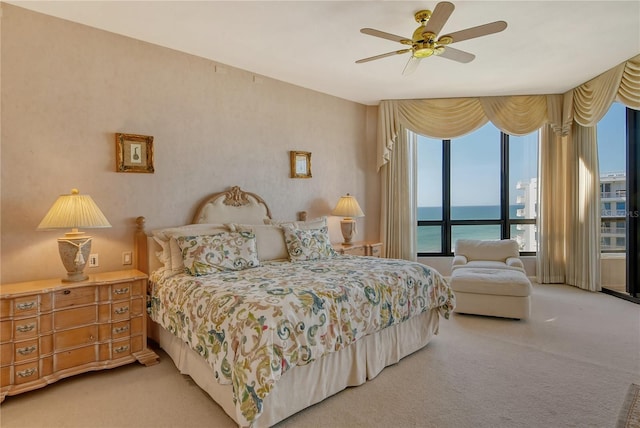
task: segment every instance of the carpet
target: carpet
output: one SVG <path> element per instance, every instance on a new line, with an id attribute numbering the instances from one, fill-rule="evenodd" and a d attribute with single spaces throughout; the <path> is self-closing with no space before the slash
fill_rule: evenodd
<path id="1" fill-rule="evenodd" d="M 617 428 L 640 428 L 640 386 L 632 383 L 629 388 L 623 405 L 620 414 L 618 421 Z"/>

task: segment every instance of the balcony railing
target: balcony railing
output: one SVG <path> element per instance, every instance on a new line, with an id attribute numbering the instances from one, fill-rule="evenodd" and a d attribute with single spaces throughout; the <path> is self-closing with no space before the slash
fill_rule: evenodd
<path id="1" fill-rule="evenodd" d="M 615 191 L 601 192 L 601 198 L 604 199 L 619 199 L 621 198 L 626 199 L 626 190 L 617 190 Z"/>
<path id="2" fill-rule="evenodd" d="M 626 233 L 625 228 L 612 227 L 602 226 L 601 229 L 601 233 L 604 234 L 618 236 L 625 236 Z"/>

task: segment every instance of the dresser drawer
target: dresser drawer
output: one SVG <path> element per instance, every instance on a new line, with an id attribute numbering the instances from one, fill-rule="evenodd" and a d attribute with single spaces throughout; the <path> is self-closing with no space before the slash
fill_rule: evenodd
<path id="1" fill-rule="evenodd" d="M 27 341 L 17 342 L 15 343 L 14 362 L 20 362 L 27 361 L 39 357 L 39 339 L 33 339 Z"/>
<path id="2" fill-rule="evenodd" d="M 28 318 L 14 321 L 13 330 L 13 336 L 14 340 L 21 340 L 36 337 L 38 332 L 38 321 L 37 317 Z"/>
<path id="3" fill-rule="evenodd" d="M 114 359 L 122 358 L 130 355 L 132 351 L 131 348 L 131 342 L 128 338 L 124 340 L 114 341 L 112 344 L 112 353 L 111 358 Z"/>
<path id="4" fill-rule="evenodd" d="M 131 336 L 131 323 L 130 319 L 125 321 L 117 322 L 111 325 L 111 339 L 119 339 Z"/>
<path id="5" fill-rule="evenodd" d="M 122 302 L 113 302 L 111 309 L 111 319 L 114 321 L 125 320 L 130 318 L 131 314 L 131 309 L 132 309 L 130 301 L 124 301 Z"/>
<path id="6" fill-rule="evenodd" d="M 14 317 L 19 317 L 24 316 L 35 315 L 38 310 L 38 295 L 23 297 L 14 299 L 13 310 Z"/>
<path id="7" fill-rule="evenodd" d="M 48 376 L 52 374 L 53 374 L 53 356 L 47 356 L 49 357 L 41 358 L 40 363 L 40 375 L 41 377 Z"/>
<path id="8" fill-rule="evenodd" d="M 139 316 L 131 319 L 131 336 L 143 334 L 143 316 Z"/>
<path id="9" fill-rule="evenodd" d="M 5 366 L 11 364 L 13 361 L 14 352 L 13 351 L 13 344 L 11 343 L 0 344 L 0 366 Z"/>
<path id="10" fill-rule="evenodd" d="M 98 328 L 96 324 L 83 327 L 77 328 L 55 333 L 54 336 L 54 349 L 57 351 L 74 347 L 91 344 L 96 342 L 98 335 Z"/>
<path id="11" fill-rule="evenodd" d="M 51 311 L 52 307 L 52 294 L 50 293 L 44 293 L 39 295 L 39 309 L 40 313 L 47 312 Z"/>
<path id="12" fill-rule="evenodd" d="M 54 292 L 54 303 L 53 305 L 54 309 L 61 309 L 85 304 L 94 303 L 96 299 L 95 291 L 95 287 L 92 286 L 88 287 L 70 288 Z"/>
<path id="13" fill-rule="evenodd" d="M 46 314 L 41 314 L 39 318 L 39 330 L 40 334 L 52 332 L 52 320 L 53 316 L 51 312 Z"/>
<path id="14" fill-rule="evenodd" d="M 125 283 L 115 284 L 111 286 L 111 300 L 113 301 L 126 299 L 130 298 L 131 294 L 132 294 L 133 282 L 129 282 Z"/>
<path id="15" fill-rule="evenodd" d="M 8 342 L 12 339 L 13 323 L 10 319 L 5 321 L 0 321 L 0 343 Z"/>
<path id="16" fill-rule="evenodd" d="M 144 347 L 143 344 L 143 336 L 141 335 L 137 335 L 139 336 L 134 336 L 130 338 L 131 344 L 131 352 L 137 352 L 142 351 Z"/>
<path id="17" fill-rule="evenodd" d="M 95 323 L 97 321 L 96 306 L 87 306 L 79 308 L 65 310 L 54 313 L 54 328 L 57 330 L 89 324 Z"/>
<path id="18" fill-rule="evenodd" d="M 49 334 L 45 335 L 41 335 L 40 338 L 40 354 L 41 356 L 45 355 L 50 354 L 53 352 L 53 336 L 52 334 Z"/>
<path id="19" fill-rule="evenodd" d="M 375 257 L 381 257 L 382 253 L 382 244 L 371 244 L 373 245 L 369 245 L 369 253 L 368 255 Z"/>
<path id="20" fill-rule="evenodd" d="M 11 383 L 11 372 L 12 366 L 7 366 L 3 367 L 0 367 L 0 387 L 4 387 L 10 385 Z"/>
<path id="21" fill-rule="evenodd" d="M 146 295 L 146 292 L 145 287 L 142 286 L 147 282 L 142 280 L 137 280 L 132 283 L 131 288 L 131 296 L 133 297 Z"/>
<path id="22" fill-rule="evenodd" d="M 55 354 L 54 363 L 54 371 L 57 371 L 71 368 L 96 361 L 96 350 L 94 345 L 62 352 Z"/>
<path id="23" fill-rule="evenodd" d="M 133 298 L 131 301 L 131 317 L 138 316 L 143 314 L 143 300 L 140 296 L 140 298 Z"/>
<path id="24" fill-rule="evenodd" d="M 0 318 L 7 318 L 11 316 L 11 312 L 12 300 L 8 299 L 0 299 Z"/>
<path id="25" fill-rule="evenodd" d="M 36 380 L 39 378 L 38 365 L 38 361 L 33 361 L 33 362 L 17 365 L 16 364 L 15 369 L 14 384 L 20 384 Z"/>

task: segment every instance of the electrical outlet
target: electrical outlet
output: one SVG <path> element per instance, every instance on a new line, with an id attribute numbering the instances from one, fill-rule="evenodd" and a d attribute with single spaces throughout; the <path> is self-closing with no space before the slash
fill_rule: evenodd
<path id="1" fill-rule="evenodd" d="M 89 259 L 89 267 L 98 267 L 99 265 L 99 256 L 96 252 L 95 254 L 90 254 Z"/>
<path id="2" fill-rule="evenodd" d="M 125 265 L 132 265 L 132 252 L 128 251 L 122 253 L 122 264 Z"/>

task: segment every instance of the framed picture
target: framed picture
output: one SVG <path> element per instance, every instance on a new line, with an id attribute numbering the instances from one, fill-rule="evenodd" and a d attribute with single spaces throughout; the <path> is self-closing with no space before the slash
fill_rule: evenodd
<path id="1" fill-rule="evenodd" d="M 116 147 L 116 172 L 129 172 L 150 173 L 154 173 L 153 158 L 153 136 L 148 136 L 131 134 L 115 133 Z"/>
<path id="2" fill-rule="evenodd" d="M 311 169 L 311 152 L 295 151 L 290 151 L 291 178 L 312 178 Z"/>

